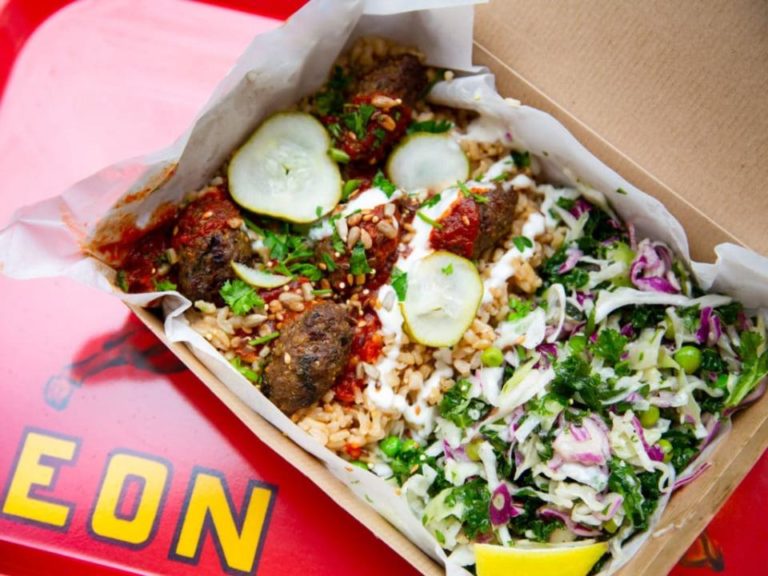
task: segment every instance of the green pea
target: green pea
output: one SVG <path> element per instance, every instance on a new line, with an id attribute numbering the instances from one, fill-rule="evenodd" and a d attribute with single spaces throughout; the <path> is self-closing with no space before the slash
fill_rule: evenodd
<path id="1" fill-rule="evenodd" d="M 680 348 L 674 355 L 674 359 L 687 374 L 692 374 L 698 370 L 701 364 L 702 356 L 701 351 L 695 346 L 686 345 Z"/>
<path id="2" fill-rule="evenodd" d="M 466 455 L 470 460 L 475 462 L 480 461 L 479 447 L 482 441 L 473 441 L 466 446 L 465 451 Z"/>
<path id="3" fill-rule="evenodd" d="M 649 428 L 653 426 L 658 422 L 660 415 L 660 411 L 658 407 L 652 405 L 649 409 L 644 411 L 640 413 L 640 422 L 644 428 Z"/>
<path id="4" fill-rule="evenodd" d="M 396 436 L 389 436 L 380 442 L 379 446 L 382 452 L 387 456 L 391 458 L 395 457 L 401 449 L 401 440 Z"/>
<path id="5" fill-rule="evenodd" d="M 356 461 L 351 461 L 350 464 L 357 467 L 365 470 L 369 470 L 368 464 L 367 463 L 360 460 L 354 460 Z"/>
<path id="6" fill-rule="evenodd" d="M 413 451 L 418 450 L 419 444 L 415 440 L 411 439 L 407 439 L 402 442 L 400 452 L 404 453 Z"/>
<path id="7" fill-rule="evenodd" d="M 586 347 L 587 340 L 586 335 L 578 334 L 573 336 L 569 339 L 568 344 L 574 354 L 579 354 L 583 352 Z"/>
<path id="8" fill-rule="evenodd" d="M 503 364 L 504 360 L 502 351 L 500 349 L 493 347 L 489 347 L 484 350 L 481 354 L 481 360 L 482 364 L 488 367 L 499 367 Z"/>
<path id="9" fill-rule="evenodd" d="M 664 462 L 666 463 L 670 462 L 672 458 L 673 446 L 669 441 L 665 439 L 658 440 L 658 445 L 664 454 Z"/>
<path id="10" fill-rule="evenodd" d="M 628 266 L 630 266 L 635 258 L 635 252 L 630 247 L 630 246 L 623 242 L 616 242 L 613 246 L 607 253 L 608 257 L 618 262 L 622 262 Z"/>

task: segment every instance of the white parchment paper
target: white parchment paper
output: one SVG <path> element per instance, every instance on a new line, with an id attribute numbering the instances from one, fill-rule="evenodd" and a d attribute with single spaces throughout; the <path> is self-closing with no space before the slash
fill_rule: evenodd
<path id="1" fill-rule="evenodd" d="M 0 232 L 0 271 L 14 278 L 69 276 L 133 304 L 146 305 L 157 297 L 157 293 L 127 295 L 112 287 L 115 271 L 97 260 L 84 255 L 82 249 L 89 239 L 112 228 L 106 224 L 132 215 L 141 227 L 161 204 L 179 202 L 184 195 L 206 184 L 226 158 L 267 115 L 291 105 L 321 86 L 338 55 L 359 36 L 379 35 L 422 49 L 430 64 L 460 71 L 456 79 L 436 85 L 430 97 L 436 102 L 480 111 L 488 138 L 509 135 L 536 156 L 548 176 L 556 182 L 575 184 L 575 178 L 604 193 L 621 217 L 635 225 L 640 237 L 649 236 L 668 242 L 680 255 L 688 257 L 687 239 L 681 226 L 658 201 L 638 190 L 595 158 L 554 118 L 530 107 L 509 105 L 495 92 L 493 75 L 471 64 L 473 0 L 313 0 L 280 29 L 257 37 L 217 88 L 191 128 L 167 149 L 105 168 L 54 198 L 18 210 L 7 227 Z M 314 456 L 322 460 L 335 475 L 429 555 L 446 564 L 447 574 L 467 574 L 463 569 L 448 562 L 442 550 L 390 485 L 369 473 L 349 465 L 298 428 L 255 389 L 206 340 L 189 328 L 182 313 L 192 304 L 178 293 L 165 293 L 165 334 L 173 341 L 186 343 L 200 360 L 245 403 Z M 716 264 L 691 263 L 704 287 L 730 294 L 750 307 L 768 306 L 768 259 L 731 244 L 718 246 Z M 173 169 L 172 174 L 153 193 L 113 209 L 118 200 L 152 184 Z M 621 187 L 627 195 L 614 192 Z"/>

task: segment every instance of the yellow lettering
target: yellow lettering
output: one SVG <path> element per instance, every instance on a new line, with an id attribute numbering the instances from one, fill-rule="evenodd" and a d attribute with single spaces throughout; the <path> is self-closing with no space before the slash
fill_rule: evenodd
<path id="1" fill-rule="evenodd" d="M 38 432 L 28 431 L 25 437 L 2 510 L 5 514 L 51 526 L 62 528 L 67 526 L 73 507 L 71 503 L 62 502 L 34 493 L 40 489 L 53 489 L 60 464 L 74 461 L 78 445 L 76 441 L 53 436 Z"/>
<path id="2" fill-rule="evenodd" d="M 91 518 L 90 528 L 94 534 L 109 539 L 134 545 L 142 545 L 147 543 L 155 525 L 160 505 L 163 497 L 168 476 L 168 468 L 166 464 L 153 459 L 132 454 L 119 453 L 111 455 Z M 140 482 L 140 487 L 129 517 L 124 517 L 121 508 L 121 499 L 125 494 L 129 478 Z"/>
<path id="3" fill-rule="evenodd" d="M 175 555 L 179 557 L 197 560 L 203 543 L 206 520 L 210 518 L 209 525 L 212 529 L 212 537 L 218 539 L 219 549 L 223 555 L 222 562 L 231 569 L 248 573 L 252 571 L 262 539 L 262 535 L 273 498 L 273 491 L 269 488 L 250 483 L 243 508 L 240 512 L 238 521 L 223 479 L 213 474 L 197 471 L 192 480 L 192 487 L 188 495 L 186 510 L 181 518 L 174 549 Z"/>

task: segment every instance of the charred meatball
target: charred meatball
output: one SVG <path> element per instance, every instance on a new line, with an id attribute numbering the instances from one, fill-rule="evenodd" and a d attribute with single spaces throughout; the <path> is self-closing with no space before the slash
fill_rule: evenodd
<path id="1" fill-rule="evenodd" d="M 272 359 L 265 369 L 265 378 L 261 390 L 279 409 L 288 414 L 310 405 L 324 395 L 332 386 L 347 364 L 353 337 L 353 329 L 342 306 L 331 302 L 322 302 L 305 311 L 284 329 L 276 340 L 272 353 Z"/>
<path id="2" fill-rule="evenodd" d="M 425 68 L 417 57 L 411 54 L 404 54 L 389 58 L 371 72 L 361 78 L 357 86 L 356 92 L 358 96 L 382 94 L 395 99 L 400 98 L 406 105 L 413 107 L 424 95 L 428 85 L 428 81 Z"/>
<path id="3" fill-rule="evenodd" d="M 506 189 L 502 184 L 498 184 L 494 189 L 483 194 L 484 202 L 479 202 L 473 197 L 461 197 L 439 218 L 440 227 L 432 230 L 430 236 L 430 243 L 434 249 L 446 250 L 467 258 L 476 259 L 485 251 L 493 247 L 510 232 L 517 202 L 517 193 L 511 188 Z"/>
<path id="4" fill-rule="evenodd" d="M 200 299 L 215 303 L 219 305 L 223 304 L 219 291 L 223 284 L 234 277 L 230 261 L 247 262 L 251 257 L 251 248 L 247 235 L 240 228 L 240 212 L 222 188 L 213 188 L 187 206 L 180 215 L 172 244 L 179 258 L 178 279 L 179 291 L 193 301 Z"/>

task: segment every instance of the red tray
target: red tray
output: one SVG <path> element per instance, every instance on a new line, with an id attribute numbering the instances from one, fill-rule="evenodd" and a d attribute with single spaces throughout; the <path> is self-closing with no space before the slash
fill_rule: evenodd
<path id="1" fill-rule="evenodd" d="M 0 276 L 0 294 L 4 305 L 0 323 L 0 390 L 0 573 L 19 574 L 361 574 L 413 574 L 413 569 L 250 433 L 114 299 L 65 280 L 15 282 Z M 232 1 L 201 3 L 172 0 L 87 0 L 68 6 L 66 1 L 0 0 L 0 169 L 4 177 L 0 224 L 5 223 L 15 208 L 57 193 L 73 182 L 116 160 L 165 146 L 183 130 L 253 35 L 275 27 L 304 2 Z M 700 576 L 719 571 L 741 576 L 762 574 L 768 528 L 762 520 L 768 506 L 768 460 L 765 456 L 672 574 Z"/>

